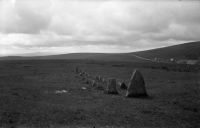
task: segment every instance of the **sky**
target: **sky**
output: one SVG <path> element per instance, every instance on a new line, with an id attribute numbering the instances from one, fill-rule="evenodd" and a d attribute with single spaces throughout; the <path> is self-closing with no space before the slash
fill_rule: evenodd
<path id="1" fill-rule="evenodd" d="M 200 2 L 197 0 L 140 0 L 0 0 L 0 56 L 21 55 L 27 56 L 38 55 L 44 55 L 59 54 L 81 52 L 119 53 L 130 52 L 155 48 L 179 44 L 194 41 L 200 41 Z"/>

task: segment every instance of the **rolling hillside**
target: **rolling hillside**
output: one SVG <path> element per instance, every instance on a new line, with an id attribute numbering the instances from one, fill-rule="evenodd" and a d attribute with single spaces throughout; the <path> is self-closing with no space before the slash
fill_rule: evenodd
<path id="1" fill-rule="evenodd" d="M 147 61 L 151 60 L 155 58 L 170 59 L 168 58 L 183 59 L 198 59 L 200 56 L 200 42 L 190 42 L 192 43 L 188 43 L 177 45 L 161 48 L 143 51 L 138 52 L 126 53 L 80 53 L 62 54 L 58 55 L 40 56 L 26 57 L 16 56 L 0 57 L 0 60 L 18 60 L 37 59 L 75 59 L 80 60 L 78 59 L 91 60 L 111 61 L 132 61 L 130 62 L 139 61 Z"/>
<path id="2" fill-rule="evenodd" d="M 37 60 L 39 59 L 44 60 L 48 59 L 49 60 L 65 59 L 76 60 L 89 60 L 106 61 L 125 61 L 132 62 L 145 61 L 143 60 L 142 60 L 134 56 L 126 54 L 114 53 L 110 54 L 112 53 L 73 53 L 69 54 L 62 54 L 58 55 L 42 56 L 26 57 L 15 56 L 1 57 L 0 56 L 0 60 L 35 60 L 33 59 Z"/>
<path id="3" fill-rule="evenodd" d="M 156 57 L 157 58 L 170 59 L 168 58 L 183 59 L 198 59 L 200 56 L 200 41 L 196 42 L 194 42 L 186 43 L 178 45 L 171 46 L 162 48 L 155 49 L 144 51 L 130 53 L 141 57 L 143 57 L 147 58 L 152 59 Z"/>

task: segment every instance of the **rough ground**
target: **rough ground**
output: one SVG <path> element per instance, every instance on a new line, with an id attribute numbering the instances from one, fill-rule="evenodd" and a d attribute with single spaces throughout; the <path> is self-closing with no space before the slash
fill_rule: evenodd
<path id="1" fill-rule="evenodd" d="M 75 127 L 91 127 L 96 126 L 96 128 L 105 127 L 117 127 L 121 128 L 126 127 L 135 128 L 142 127 L 172 127 L 189 128 L 200 127 L 200 86 L 199 80 L 200 76 L 199 71 L 200 67 L 196 66 L 179 65 L 146 63 L 105 62 L 91 61 L 65 60 L 36 60 L 22 61 L 0 61 L 0 127 L 14 127 L 18 126 L 23 128 L 28 127 L 57 127 L 62 128 Z M 128 81 L 134 68 L 138 68 L 144 76 L 149 97 L 147 98 L 124 98 L 125 91 L 118 89 L 120 93 L 119 95 L 108 95 L 104 93 L 105 84 L 98 88 L 93 87 L 85 83 L 85 80 L 74 72 L 75 66 L 79 66 L 83 70 L 94 76 L 100 75 L 106 78 L 113 77 L 119 81 L 124 80 L 128 83 Z M 66 90 L 66 93 L 56 94 L 55 90 Z"/>

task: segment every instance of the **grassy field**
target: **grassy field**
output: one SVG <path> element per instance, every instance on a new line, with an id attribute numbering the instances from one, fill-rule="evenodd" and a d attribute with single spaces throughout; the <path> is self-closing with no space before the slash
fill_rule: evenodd
<path id="1" fill-rule="evenodd" d="M 18 126 L 23 128 L 28 127 L 57 127 L 61 128 L 68 127 L 87 127 L 92 128 L 93 126 L 97 127 L 132 127 L 171 127 L 190 128 L 200 127 L 200 74 L 199 75 L 200 67 L 198 66 L 192 66 L 167 64 L 144 62 L 133 63 L 123 62 L 112 62 L 68 60 L 17 60 L 15 61 L 0 61 L 0 127 L 14 127 Z M 92 87 L 90 84 L 86 84 L 86 80 L 75 73 L 74 70 L 76 66 L 85 71 L 94 77 L 100 75 L 107 79 L 111 77 L 116 78 L 118 82 L 124 80 L 127 84 L 132 73 L 135 68 L 139 69 L 142 73 L 145 79 L 147 92 L 149 96 L 148 98 L 126 98 L 125 95 L 126 91 L 118 89 L 120 95 L 109 95 L 104 93 L 105 84 L 101 84 L 101 88 Z M 57 90 L 66 90 L 66 93 L 56 93 Z"/>

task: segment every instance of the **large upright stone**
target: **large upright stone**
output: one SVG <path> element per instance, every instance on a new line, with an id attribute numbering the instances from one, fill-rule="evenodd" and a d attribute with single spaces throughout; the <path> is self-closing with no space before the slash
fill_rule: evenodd
<path id="1" fill-rule="evenodd" d="M 132 75 L 129 83 L 126 95 L 126 97 L 146 97 L 147 95 L 145 85 L 144 79 L 141 73 L 137 70 L 135 70 Z"/>
<path id="2" fill-rule="evenodd" d="M 108 79 L 107 87 L 106 92 L 108 94 L 118 94 L 118 92 L 116 86 L 116 79 L 112 78 L 110 79 Z"/>
<path id="3" fill-rule="evenodd" d="M 75 69 L 76 74 L 80 73 L 79 72 L 79 68 L 77 66 Z"/>
<path id="4" fill-rule="evenodd" d="M 92 87 L 95 87 L 97 84 L 95 80 L 92 80 Z"/>
<path id="5" fill-rule="evenodd" d="M 106 84 L 107 82 L 105 78 L 102 78 L 102 83 Z"/>
<path id="6" fill-rule="evenodd" d="M 128 88 L 127 87 L 125 83 L 126 82 L 120 82 L 119 84 L 120 88 L 124 90 Z"/>
<path id="7" fill-rule="evenodd" d="M 100 75 L 98 76 L 96 76 L 96 80 L 99 82 L 101 82 L 102 79 Z"/>

